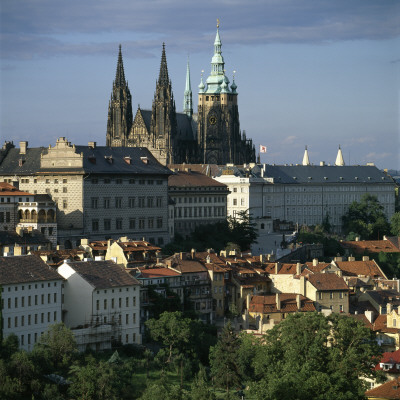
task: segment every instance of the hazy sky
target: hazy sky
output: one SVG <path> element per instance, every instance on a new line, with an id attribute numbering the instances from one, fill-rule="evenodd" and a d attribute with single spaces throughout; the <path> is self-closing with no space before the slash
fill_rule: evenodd
<path id="1" fill-rule="evenodd" d="M 160 63 L 162 43 L 166 44 L 168 67 L 178 112 L 182 110 L 187 57 L 190 61 L 194 105 L 197 110 L 197 90 L 202 69 L 209 76 L 216 28 L 216 18 L 220 18 L 220 33 L 226 72 L 230 80 L 235 69 L 241 127 L 255 143 L 268 146 L 268 153 L 260 161 L 270 163 L 300 163 L 307 144 L 311 163 L 334 163 L 339 143 L 342 147 L 345 163 L 360 164 L 375 162 L 379 168 L 400 168 L 399 98 L 400 74 L 400 1 L 394 0 L 215 0 L 211 1 L 163 0 L 1 0 L 1 78 L 0 82 L 1 142 L 27 140 L 30 146 L 53 146 L 57 137 L 65 136 L 74 144 L 84 144 L 93 140 L 105 146 L 107 112 L 117 60 L 118 44 L 122 45 L 125 73 L 132 94 L 134 115 L 138 104 L 144 109 L 151 108 Z"/>

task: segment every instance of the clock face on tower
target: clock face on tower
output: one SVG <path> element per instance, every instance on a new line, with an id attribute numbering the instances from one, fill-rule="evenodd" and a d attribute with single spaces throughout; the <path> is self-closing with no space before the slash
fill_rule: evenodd
<path id="1" fill-rule="evenodd" d="M 217 118 L 213 115 L 209 117 L 209 122 L 211 125 L 215 125 L 217 121 Z"/>

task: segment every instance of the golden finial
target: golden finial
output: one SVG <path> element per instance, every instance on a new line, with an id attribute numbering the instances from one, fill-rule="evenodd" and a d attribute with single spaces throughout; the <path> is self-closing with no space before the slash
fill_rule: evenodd
<path id="1" fill-rule="evenodd" d="M 217 20 L 217 30 L 219 27 L 220 21 L 218 17 Z"/>

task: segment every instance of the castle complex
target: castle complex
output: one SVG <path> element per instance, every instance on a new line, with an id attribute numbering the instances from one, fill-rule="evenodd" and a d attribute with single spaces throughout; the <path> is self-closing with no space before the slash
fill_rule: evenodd
<path id="1" fill-rule="evenodd" d="M 147 147 L 161 164 L 192 163 L 223 164 L 229 163 L 241 164 L 255 161 L 255 150 L 251 139 L 246 139 L 246 135 L 240 131 L 237 86 L 233 78 L 231 86 L 224 69 L 225 64 L 221 49 L 222 45 L 219 33 L 218 25 L 214 46 L 214 53 L 211 63 L 211 73 L 204 84 L 203 77 L 199 86 L 198 103 L 198 113 L 193 115 L 189 62 L 187 66 L 186 83 L 184 95 L 184 109 L 182 113 L 176 112 L 175 102 L 168 73 L 165 45 L 163 44 L 160 69 L 151 110 L 143 110 L 139 107 L 133 119 L 131 95 L 125 76 L 121 48 L 119 48 L 117 67 L 108 113 L 106 144 L 111 147 Z"/>

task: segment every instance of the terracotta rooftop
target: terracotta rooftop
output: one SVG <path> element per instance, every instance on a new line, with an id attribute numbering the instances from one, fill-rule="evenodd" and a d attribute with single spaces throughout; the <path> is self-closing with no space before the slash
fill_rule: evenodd
<path id="1" fill-rule="evenodd" d="M 366 261 L 335 261 L 335 263 L 340 269 L 343 273 L 343 275 L 358 276 L 369 276 L 372 278 L 379 278 L 388 279 L 383 272 L 373 259 Z"/>
<path id="2" fill-rule="evenodd" d="M 350 290 L 342 277 L 340 277 L 333 273 L 318 273 L 316 274 L 312 274 L 308 275 L 307 279 L 317 290 L 321 291 Z"/>
<path id="3" fill-rule="evenodd" d="M 166 263 L 171 262 L 171 267 L 177 270 L 182 273 L 188 273 L 203 272 L 207 271 L 206 267 L 200 262 L 196 260 L 188 259 L 181 259 L 177 254 L 166 259 Z"/>
<path id="4" fill-rule="evenodd" d="M 395 399 L 400 399 L 400 378 L 387 382 L 379 386 L 369 390 L 365 392 L 365 396 L 369 399 L 379 399 L 383 400 L 386 399 L 390 400 Z"/>
<path id="5" fill-rule="evenodd" d="M 134 252 L 153 251 L 160 251 L 161 249 L 160 247 L 153 245 L 149 242 L 143 241 L 129 241 L 127 242 L 117 242 L 119 246 L 123 249 L 124 252 Z"/>
<path id="6" fill-rule="evenodd" d="M 292 293 L 281 293 L 279 294 L 281 305 L 281 307 L 278 311 L 276 301 L 276 295 L 256 296 L 252 296 L 249 307 L 249 312 L 256 312 L 265 314 L 272 313 L 282 313 L 293 312 L 302 311 L 300 312 L 316 311 L 313 301 L 301 295 L 297 295 Z M 301 306 L 300 310 L 297 308 L 297 296 L 300 296 Z"/>
<path id="7" fill-rule="evenodd" d="M 365 327 L 369 328 L 369 329 L 373 330 L 373 326 L 368 319 L 364 314 L 348 314 L 348 316 L 354 319 L 363 323 Z"/>
<path id="8" fill-rule="evenodd" d="M 140 272 L 138 278 L 149 279 L 160 277 L 172 277 L 181 276 L 181 274 L 171 269 L 167 268 L 160 268 L 156 267 L 154 268 L 146 268 L 140 269 Z"/>
<path id="9" fill-rule="evenodd" d="M 354 252 L 354 254 L 372 253 L 387 252 L 400 252 L 400 249 L 393 244 L 390 240 L 371 240 L 367 241 L 345 241 L 341 242 L 341 246 L 346 249 L 348 249 Z"/>
<path id="10" fill-rule="evenodd" d="M 392 364 L 392 368 L 384 370 L 387 372 L 395 373 L 399 374 L 400 370 L 396 367 L 396 364 L 400 364 L 400 350 L 396 350 L 398 351 L 388 352 L 384 352 L 381 357 L 379 361 L 375 367 L 375 370 L 380 370 L 384 369 L 380 366 L 381 363 Z"/>
<path id="11" fill-rule="evenodd" d="M 378 315 L 373 324 L 373 329 L 374 331 L 378 331 L 386 333 L 399 333 L 400 331 L 399 329 L 395 328 L 388 328 L 387 325 L 387 316 L 386 314 L 384 315 Z"/>
<path id="12" fill-rule="evenodd" d="M 42 281 L 55 280 L 63 280 L 63 277 L 61 276 L 44 262 L 40 257 L 33 255 L 25 255 L 27 256 L 0 257 L 0 285 L 5 285 L 10 284 Z"/>
<path id="13" fill-rule="evenodd" d="M 324 269 L 330 265 L 332 264 L 324 262 L 319 262 L 315 265 L 313 265 L 313 262 L 307 262 L 305 263 L 307 267 L 307 268 L 311 270 L 311 271 L 315 273 L 323 271 Z"/>
<path id="14" fill-rule="evenodd" d="M 215 180 L 199 172 L 195 171 L 188 172 L 184 171 L 180 171 L 168 177 L 168 186 L 171 187 L 219 187 L 228 190 L 226 185 Z"/>
<path id="15" fill-rule="evenodd" d="M 26 192 L 20 191 L 19 189 L 12 185 L 8 183 L 4 182 L 0 182 L 0 196 L 34 196 L 34 194 Z"/>
<path id="16" fill-rule="evenodd" d="M 118 265 L 110 261 L 82 261 L 80 262 L 69 262 L 68 265 L 72 268 L 84 279 L 96 289 L 104 289 L 116 287 L 137 285 L 141 284 L 136 279 Z"/>

